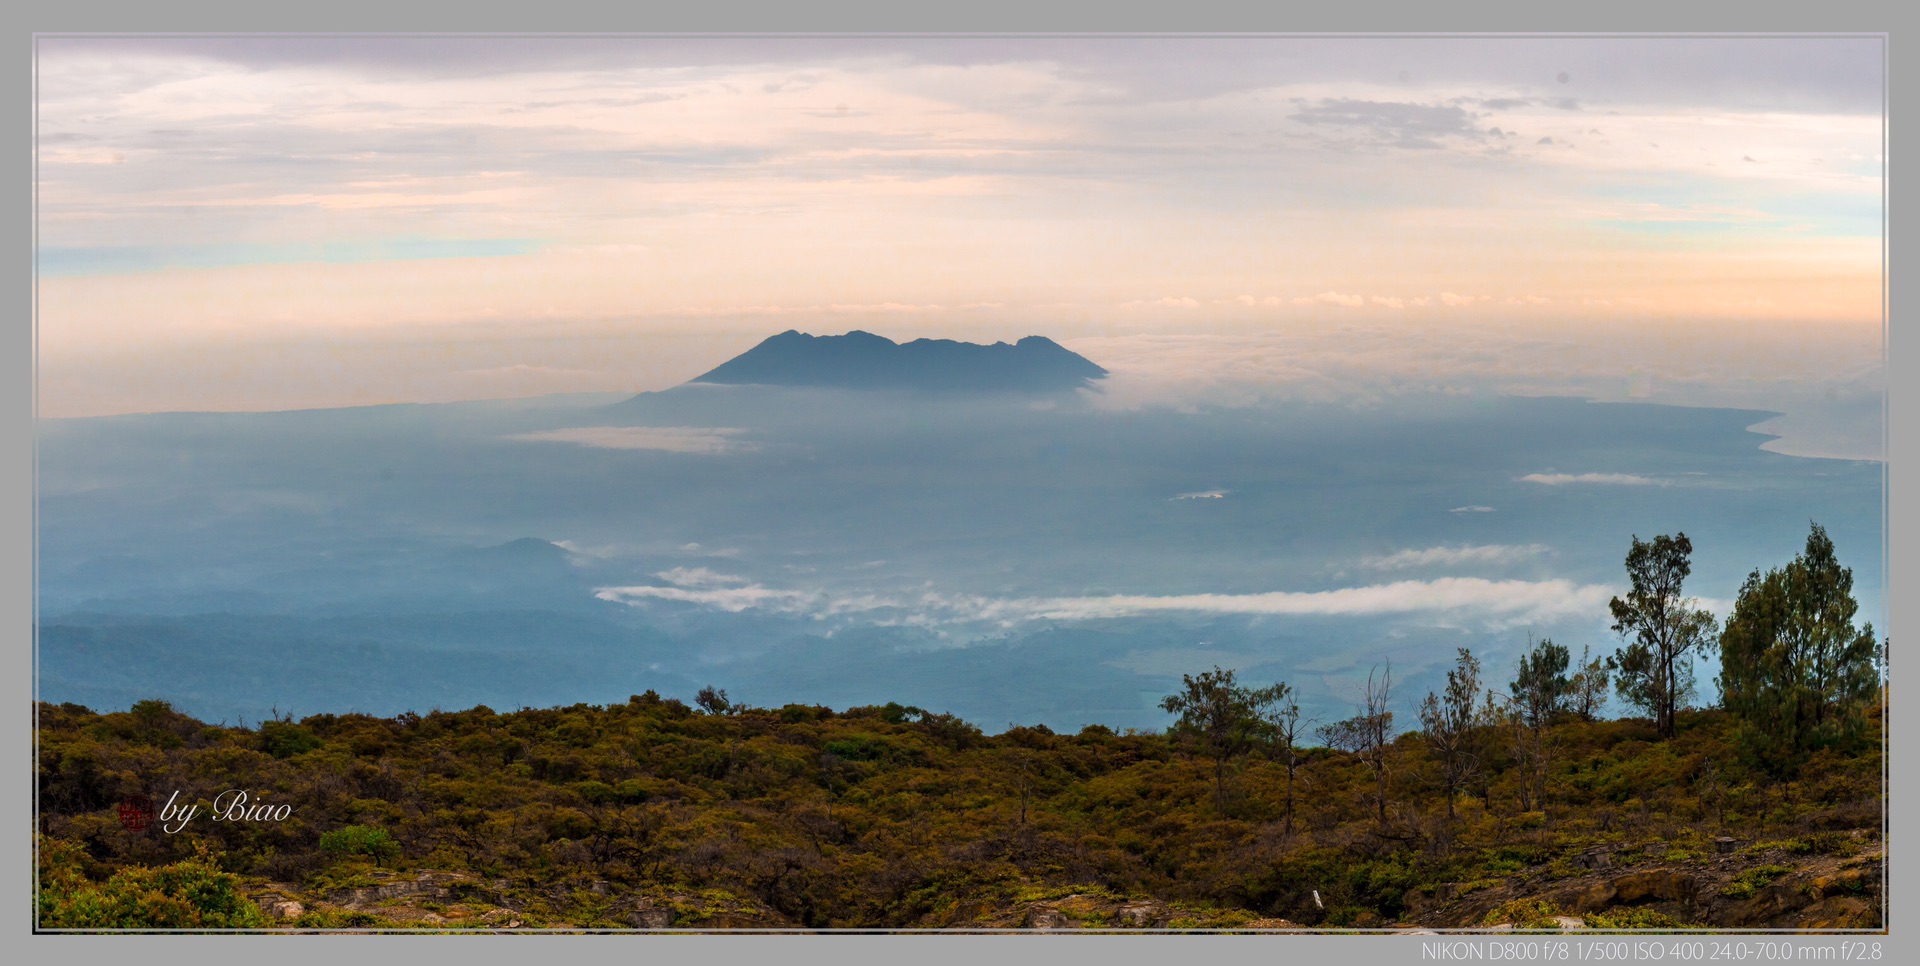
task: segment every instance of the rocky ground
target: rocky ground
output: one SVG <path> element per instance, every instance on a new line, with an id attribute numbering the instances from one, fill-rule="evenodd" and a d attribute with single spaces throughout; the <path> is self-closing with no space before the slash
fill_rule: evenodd
<path id="1" fill-rule="evenodd" d="M 1805 854 L 1780 843 L 1739 844 L 1724 839 L 1715 854 L 1662 853 L 1657 842 L 1629 851 L 1594 851 L 1582 856 L 1574 875 L 1547 865 L 1476 890 L 1468 884 L 1445 884 L 1427 895 L 1416 890 L 1407 896 L 1407 925 L 1439 929 L 1526 926 L 1501 910 L 1538 899 L 1557 912 L 1562 928 L 1584 928 L 1586 915 L 1640 908 L 1691 924 L 1724 929 L 1783 928 L 1798 929 L 1883 928 L 1884 845 L 1856 832 L 1854 855 Z"/>
<path id="2" fill-rule="evenodd" d="M 1416 930 L 1592 928 L 1590 917 L 1640 910 L 1678 922 L 1720 929 L 1778 928 L 1799 929 L 1883 928 L 1884 846 L 1874 833 L 1861 832 L 1837 853 L 1810 854 L 1787 843 L 1721 841 L 1713 854 L 1703 856 L 1646 842 L 1632 849 L 1598 850 L 1491 882 L 1444 884 L 1407 893 L 1405 915 L 1397 923 L 1355 924 Z M 314 929 L 391 928 L 504 931 L 571 929 L 671 929 L 786 930 L 799 924 L 747 898 L 725 892 L 658 889 L 615 895 L 607 882 L 592 882 L 586 890 L 548 897 L 556 905 L 585 912 L 574 921 L 556 921 L 527 911 L 524 889 L 462 871 L 375 871 L 351 886 L 313 891 L 273 882 L 256 882 L 249 896 L 284 927 Z M 1304 928 L 1288 920 L 1113 894 L 1097 886 L 1033 888 L 1010 900 L 950 901 L 913 924 L 913 928 L 953 930 L 1284 930 Z"/>

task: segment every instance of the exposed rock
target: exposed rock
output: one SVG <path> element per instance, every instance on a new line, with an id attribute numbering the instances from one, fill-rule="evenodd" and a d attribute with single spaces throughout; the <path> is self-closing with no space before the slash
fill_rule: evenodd
<path id="1" fill-rule="evenodd" d="M 1416 889 L 1405 894 L 1403 924 L 1442 929 L 1480 928 L 1489 912 L 1515 900 L 1540 899 L 1563 912 L 1561 927 L 1571 929 L 1578 916 L 1626 906 L 1640 907 L 1686 922 L 1726 929 L 1874 928 L 1883 925 L 1884 852 L 1870 849 L 1855 857 L 1795 854 L 1779 850 L 1718 852 L 1707 859 L 1643 864 L 1631 870 L 1606 870 L 1593 860 L 1609 853 L 1597 848 L 1572 859 L 1571 865 L 1588 870 L 1571 876 L 1543 865 L 1459 897 L 1453 887 L 1441 886 L 1430 895 Z M 1742 876 L 1770 865 L 1788 868 L 1754 888 Z"/>
<path id="2" fill-rule="evenodd" d="M 1630 873 L 1589 883 L 1573 894 L 1565 904 L 1575 912 L 1598 912 L 1616 905 L 1640 903 L 1655 900 L 1679 903 L 1691 903 L 1696 893 L 1696 883 L 1692 876 L 1672 870 L 1661 869 Z"/>
<path id="3" fill-rule="evenodd" d="M 1842 896 L 1826 898 L 1802 910 L 1796 924 L 1803 928 L 1816 929 L 1860 928 L 1873 925 L 1880 919 L 1873 904 L 1863 898 Z"/>
<path id="4" fill-rule="evenodd" d="M 1283 918 L 1260 918 L 1247 923 L 1240 928 L 1260 930 L 1288 930 L 1303 929 L 1304 927 L 1297 923 Z"/>
<path id="5" fill-rule="evenodd" d="M 1036 907 L 1029 910 L 1022 925 L 1025 928 L 1040 930 L 1071 929 L 1076 928 L 1076 924 L 1059 911 L 1042 907 Z"/>
<path id="6" fill-rule="evenodd" d="M 1596 870 L 1608 869 L 1612 867 L 1612 858 L 1609 852 L 1602 850 L 1597 850 L 1584 853 L 1575 859 L 1573 863 L 1582 868 Z"/>
<path id="7" fill-rule="evenodd" d="M 259 903 L 263 911 L 268 915 L 275 918 L 291 920 L 303 915 L 306 910 L 304 904 L 296 900 L 284 897 L 274 896 L 260 901 Z"/>
<path id="8" fill-rule="evenodd" d="M 381 902 L 392 900 L 453 901 L 474 897 L 486 899 L 496 905 L 505 905 L 493 884 L 466 873 L 446 871 L 425 871 L 410 879 L 401 878 L 392 873 L 379 874 L 372 877 L 384 880 L 375 885 L 337 890 L 327 895 L 327 900 L 352 911 L 375 911 Z"/>

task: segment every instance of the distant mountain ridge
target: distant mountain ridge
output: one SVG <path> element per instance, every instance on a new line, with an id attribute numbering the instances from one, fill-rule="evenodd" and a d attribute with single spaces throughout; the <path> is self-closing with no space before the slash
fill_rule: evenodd
<path id="1" fill-rule="evenodd" d="M 815 336 L 788 329 L 691 381 L 698 383 L 975 392 L 1009 391 L 1026 392 L 1071 391 L 1108 375 L 1106 369 L 1042 336 L 1028 336 L 1011 345 L 1000 341 L 990 345 L 924 338 L 903 344 L 858 329 L 839 336 Z"/>

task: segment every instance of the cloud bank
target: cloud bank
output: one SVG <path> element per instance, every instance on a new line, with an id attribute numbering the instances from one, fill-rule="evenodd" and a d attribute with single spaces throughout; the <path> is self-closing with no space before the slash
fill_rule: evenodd
<path id="1" fill-rule="evenodd" d="M 748 431 L 738 428 L 672 427 L 582 427 L 513 435 L 504 438 L 517 441 L 569 443 L 593 448 L 655 450 L 712 455 L 756 451 L 758 444 L 736 439 Z"/>
<path id="2" fill-rule="evenodd" d="M 823 618 L 858 613 L 895 612 L 889 623 L 989 622 L 1008 628 L 1025 622 L 1102 620 L 1164 614 L 1329 617 L 1364 617 L 1422 614 L 1495 620 L 1561 618 L 1602 611 L 1614 592 L 1605 586 L 1577 584 L 1564 578 L 1538 581 L 1451 577 L 1302 592 L 1280 591 L 1246 594 L 1110 595 L 1096 596 L 1005 598 L 925 592 L 917 595 L 851 594 L 771 588 L 756 584 L 717 587 L 711 575 L 675 575 L 692 586 L 635 586 L 599 588 L 597 598 L 637 606 L 653 600 L 696 604 L 730 612 L 757 609 Z"/>
<path id="3" fill-rule="evenodd" d="M 1361 563 L 1368 568 L 1382 570 L 1408 569 L 1431 566 L 1454 566 L 1476 564 L 1510 564 L 1534 558 L 1551 552 L 1549 547 L 1539 544 L 1521 545 L 1489 545 L 1399 550 L 1392 554 L 1365 558 Z"/>
<path id="4" fill-rule="evenodd" d="M 1552 486 L 1575 484 L 1623 485 L 1635 486 L 1656 485 L 1666 485 L 1660 481 L 1642 475 L 1615 473 L 1589 473 L 1576 474 L 1552 473 L 1534 473 L 1519 478 L 1520 481 Z"/>

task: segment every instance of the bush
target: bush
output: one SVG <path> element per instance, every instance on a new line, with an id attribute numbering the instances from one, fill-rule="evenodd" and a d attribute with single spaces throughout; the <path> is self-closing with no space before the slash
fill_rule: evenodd
<path id="1" fill-rule="evenodd" d="M 44 929 L 208 929 L 259 928 L 268 924 L 262 911 L 240 893 L 238 876 L 218 870 L 216 856 L 202 849 L 194 858 L 159 867 L 131 867 L 115 873 L 102 884 L 88 879 L 81 868 L 78 849 L 43 843 L 37 925 Z"/>
<path id="2" fill-rule="evenodd" d="M 264 722 L 260 726 L 259 733 L 262 750 L 275 758 L 284 759 L 322 747 L 324 743 L 318 736 L 304 726 L 289 722 L 273 720 Z"/>
<path id="3" fill-rule="evenodd" d="M 1489 912 L 1483 920 L 1483 925 L 1492 926 L 1510 922 L 1520 929 L 1541 929 L 1560 928 L 1555 918 L 1562 913 L 1551 901 L 1539 898 L 1524 898 L 1509 901 Z"/>
<path id="4" fill-rule="evenodd" d="M 1701 928 L 1698 924 L 1687 922 L 1657 911 L 1643 908 L 1626 907 L 1595 913 L 1588 913 L 1583 918 L 1588 928 L 1603 929 L 1688 929 Z"/>
<path id="5" fill-rule="evenodd" d="M 1749 899 L 1762 888 L 1780 876 L 1793 871 L 1789 867 L 1774 865 L 1764 865 L 1747 870 L 1739 874 L 1722 889 L 1720 895 L 1737 899 Z"/>
<path id="6" fill-rule="evenodd" d="M 351 825 L 321 834 L 319 845 L 323 851 L 342 857 L 357 855 L 365 855 L 374 859 L 376 864 L 399 853 L 400 846 L 386 829 L 359 825 Z"/>

